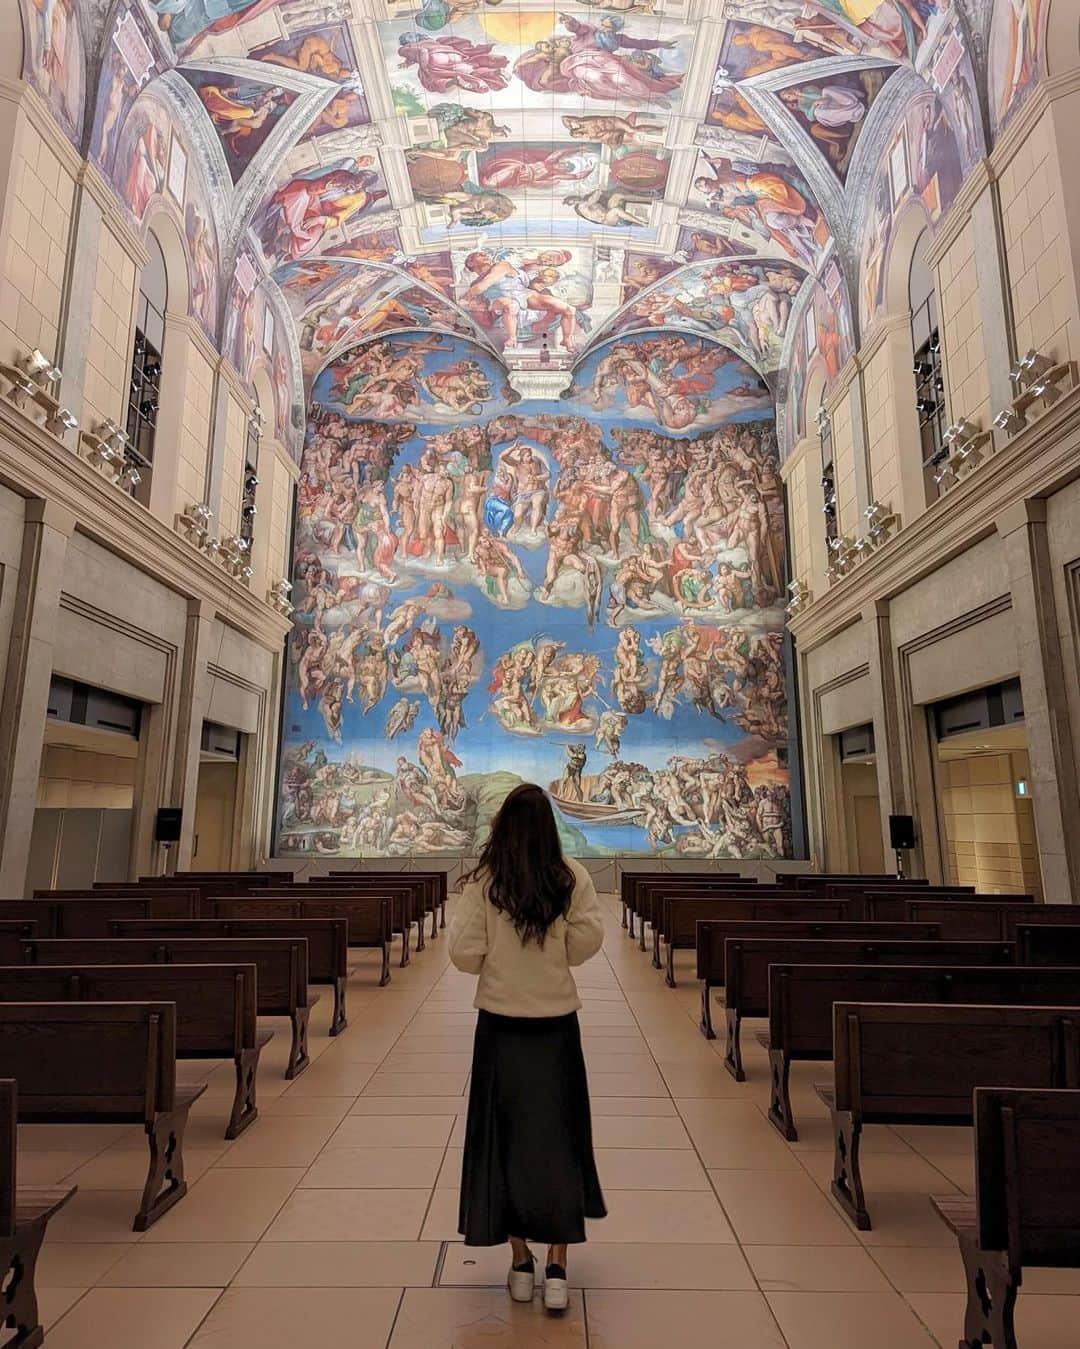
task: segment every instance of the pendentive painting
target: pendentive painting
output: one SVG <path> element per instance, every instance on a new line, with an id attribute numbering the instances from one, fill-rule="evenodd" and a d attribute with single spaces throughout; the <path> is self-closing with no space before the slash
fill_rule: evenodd
<path id="1" fill-rule="evenodd" d="M 561 403 L 516 401 L 494 355 L 449 333 L 389 333 L 336 355 L 315 380 L 298 494 L 294 564 L 294 619 L 284 713 L 277 842 L 281 856 L 474 855 L 502 798 L 522 780 L 550 789 L 569 854 L 763 858 L 789 855 L 788 733 L 782 648 L 785 573 L 783 507 L 771 394 L 737 354 L 697 334 L 637 333 L 602 346 L 581 362 Z"/>

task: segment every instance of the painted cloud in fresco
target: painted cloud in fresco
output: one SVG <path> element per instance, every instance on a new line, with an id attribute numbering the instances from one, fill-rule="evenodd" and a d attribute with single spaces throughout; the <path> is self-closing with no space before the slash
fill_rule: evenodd
<path id="1" fill-rule="evenodd" d="M 282 856 L 474 854 L 502 797 L 522 779 L 544 783 L 555 797 L 564 845 L 572 854 L 773 857 L 791 852 L 783 659 L 783 506 L 770 405 L 755 375 L 733 354 L 699 338 L 669 334 L 612 343 L 584 361 L 563 404 L 504 404 L 500 365 L 475 346 L 430 334 L 380 339 L 345 353 L 318 377 L 298 493 L 293 628 L 284 716 L 277 845 Z"/>

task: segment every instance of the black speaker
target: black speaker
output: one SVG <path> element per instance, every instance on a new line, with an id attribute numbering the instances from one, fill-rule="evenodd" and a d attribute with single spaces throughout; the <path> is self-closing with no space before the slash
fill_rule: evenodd
<path id="1" fill-rule="evenodd" d="M 893 850 L 912 850 L 915 846 L 915 832 L 913 816 L 908 815 L 889 815 L 890 845 Z"/>
<path id="2" fill-rule="evenodd" d="M 179 841 L 181 833 L 182 817 L 182 810 L 178 808 L 159 808 L 156 815 L 154 837 L 156 842 L 167 843 L 174 843 Z"/>

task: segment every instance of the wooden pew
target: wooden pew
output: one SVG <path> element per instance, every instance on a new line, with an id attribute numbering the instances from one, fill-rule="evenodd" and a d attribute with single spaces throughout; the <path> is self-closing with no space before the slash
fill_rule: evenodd
<path id="1" fill-rule="evenodd" d="M 0 919 L 0 964 L 18 964 L 22 959 L 22 941 L 38 936 L 38 922 L 30 920 L 25 921 Z"/>
<path id="2" fill-rule="evenodd" d="M 197 916 L 197 896 L 195 892 L 177 890 L 172 894 L 110 896 L 94 894 L 51 896 L 25 900 L 0 900 L 0 921 L 36 921 L 38 935 L 49 938 L 70 937 L 105 937 L 111 918 L 176 918 Z"/>
<path id="3" fill-rule="evenodd" d="M 741 898 L 767 897 L 772 900 L 804 898 L 795 890 L 779 890 L 775 887 L 766 888 L 755 885 L 716 885 L 661 878 L 640 882 L 634 891 L 629 912 L 631 923 L 635 914 L 638 919 L 638 941 L 640 950 L 646 950 L 646 924 L 651 924 L 655 932 L 664 900 L 669 897 L 684 896 L 730 900 Z M 658 955 L 654 963 L 659 967 Z M 817 896 L 807 896 L 813 900 Z"/>
<path id="4" fill-rule="evenodd" d="M 48 1222 L 76 1193 L 77 1187 L 17 1187 L 17 1083 L 12 1079 L 0 1080 L 0 1285 L 4 1290 L 3 1323 L 14 1330 L 14 1335 L 5 1341 L 5 1349 L 39 1349 L 46 1338 L 39 1317 L 35 1286 L 36 1264 Z"/>
<path id="5" fill-rule="evenodd" d="M 697 884 L 706 887 L 718 888 L 730 885 L 736 887 L 749 887 L 758 885 L 756 877 L 745 878 L 738 874 L 713 869 L 666 872 L 655 870 L 622 869 L 620 877 L 620 897 L 622 908 L 622 926 L 628 929 L 628 936 L 634 936 L 633 921 L 636 888 L 639 882 L 662 879 Z"/>
<path id="6" fill-rule="evenodd" d="M 261 1050 L 272 1037 L 272 1031 L 258 1031 L 257 1022 L 256 967 L 251 964 L 156 964 L 138 965 L 24 965 L 0 968 L 0 1002 L 22 1003 L 80 1001 L 172 1003 L 176 1009 L 176 1057 L 182 1059 L 232 1059 L 235 1071 L 235 1090 L 225 1137 L 234 1140 L 257 1118 L 256 1077 Z"/>
<path id="7" fill-rule="evenodd" d="M 996 1349 L 1018 1349 L 1014 1323 L 1015 1303 L 1025 1267 L 1080 1268 L 1080 1091 L 979 1087 L 974 1092 L 975 1146 L 977 1196 L 932 1198 L 932 1204 L 957 1237 L 966 1273 L 967 1301 L 961 1349 L 981 1349 L 989 1343 Z"/>
<path id="8" fill-rule="evenodd" d="M 860 1231 L 871 1227 L 860 1170 L 859 1145 L 863 1126 L 868 1123 L 924 1123 L 970 1125 L 973 1120 L 973 1094 L 976 1087 L 1006 1083 L 1022 1088 L 1080 1088 L 1080 1007 L 859 1004 L 839 1001 L 833 1008 L 835 1088 L 821 1092 L 833 1112 L 834 1176 L 831 1192 Z"/>
<path id="9" fill-rule="evenodd" d="M 190 1107 L 205 1091 L 205 1085 L 178 1087 L 176 1081 L 176 1009 L 172 1003 L 67 1002 L 56 1004 L 0 1004 L 0 1060 L 18 1083 L 18 1118 L 20 1122 L 61 1123 L 142 1123 L 150 1153 L 147 1177 L 132 1227 L 143 1232 L 179 1201 L 187 1191 L 183 1167 L 183 1138 Z"/>
<path id="10" fill-rule="evenodd" d="M 425 920 L 424 895 L 421 887 L 399 882 L 385 882 L 380 885 L 362 885 L 357 887 L 300 885 L 289 887 L 266 887 L 257 891 L 234 892 L 226 897 L 241 898 L 322 900 L 331 901 L 388 897 L 391 901 L 391 925 L 393 933 L 399 933 L 403 941 L 399 966 L 404 967 L 410 963 L 411 930 L 414 923 L 417 928 L 417 953 L 425 949 L 424 928 Z M 217 896 L 204 896 L 202 916 L 209 916 L 208 910 Z M 304 913 L 310 913 L 311 909 L 307 906 Z"/>
<path id="11" fill-rule="evenodd" d="M 921 878 L 900 877 L 892 873 L 832 873 L 800 872 L 787 875 L 784 880 L 790 880 L 796 889 L 811 889 L 832 884 L 852 885 L 864 888 L 871 886 L 877 887 L 880 883 L 881 887 L 896 883 L 908 885 L 924 886 L 928 884 L 928 880 Z"/>
<path id="12" fill-rule="evenodd" d="M 655 897 L 665 894 L 722 894 L 726 895 L 755 894 L 761 889 L 756 882 L 720 875 L 701 877 L 652 873 L 638 877 L 624 890 L 628 937 L 635 937 L 635 918 L 639 919 L 638 941 L 640 949 L 645 950 L 645 923 L 651 920 Z M 773 895 L 795 892 L 774 891 L 776 887 L 771 887 L 769 893 Z"/>
<path id="13" fill-rule="evenodd" d="M 662 940 L 667 944 L 665 983 L 675 988 L 674 955 L 675 949 L 693 949 L 696 945 L 698 922 L 713 919 L 778 919 L 812 922 L 842 921 L 850 917 L 846 901 L 815 897 L 759 897 L 755 895 L 708 895 L 664 894 L 657 903 L 653 945 L 653 968 L 661 968 L 660 949 Z"/>
<path id="14" fill-rule="evenodd" d="M 433 921 L 431 935 L 434 939 L 438 934 L 438 926 L 446 927 L 446 905 L 448 894 L 448 873 L 442 870 L 426 871 L 410 870 L 405 872 L 389 869 L 370 868 L 361 873 L 331 870 L 325 878 L 309 878 L 308 884 L 318 887 L 324 883 L 335 885 L 348 885 L 357 874 L 394 879 L 400 877 L 425 881 L 432 904 Z M 436 925 L 436 908 L 442 924 Z"/>
<path id="15" fill-rule="evenodd" d="M 711 1008 L 711 989 L 725 986 L 725 944 L 728 939 L 803 939 L 871 941 L 877 940 L 932 941 L 940 938 L 940 930 L 935 924 L 876 923 L 842 920 L 815 921 L 714 919 L 696 921 L 695 943 L 697 960 L 697 978 L 702 981 L 702 1016 L 699 1025 L 706 1039 L 715 1039 Z"/>
<path id="16" fill-rule="evenodd" d="M 225 917 L 176 920 L 117 920 L 111 924 L 110 937 L 194 937 L 198 936 L 252 938 L 299 937 L 306 938 L 308 953 L 308 977 L 310 984 L 333 987 L 335 1002 L 329 1034 L 334 1037 L 347 1027 L 346 1010 L 346 992 L 348 976 L 348 921 L 340 918 L 264 918 L 223 916 Z M 384 972 L 387 962 L 387 951 L 384 943 Z M 234 901 L 224 900 L 224 907 L 229 908 Z"/>
<path id="17" fill-rule="evenodd" d="M 829 967 L 886 966 L 949 966 L 996 964 L 1013 966 L 1016 948 L 1009 943 L 951 942 L 938 938 L 923 942 L 901 939 L 861 941 L 808 939 L 742 938 L 725 942 L 725 1014 L 727 1030 L 725 1065 L 738 1082 L 745 1080 L 741 1052 L 741 1025 L 744 1018 L 770 1015 L 770 967 L 781 964 L 787 967 L 820 965 Z"/>
<path id="18" fill-rule="evenodd" d="M 978 965 L 974 959 L 947 968 L 889 966 L 814 965 L 780 962 L 769 967 L 769 994 L 770 1120 L 790 1142 L 798 1139 L 788 1089 L 789 1067 L 793 1059 L 826 1061 L 832 1056 L 832 1006 L 836 1001 L 980 1004 L 998 1002 L 1009 1005 L 1066 1004 L 1076 1000 L 1080 981 L 1080 970 L 1005 968 L 994 954 Z M 950 943 L 953 947 L 974 945 Z"/>
<path id="19" fill-rule="evenodd" d="M 257 921 L 300 920 L 345 922 L 348 946 L 380 950 L 381 955 L 380 988 L 391 979 L 389 959 L 393 932 L 393 901 L 389 896 L 379 895 L 350 896 L 318 895 L 297 892 L 295 897 L 250 895 L 216 896 L 203 901 L 204 917 L 211 919 Z"/>
<path id="20" fill-rule="evenodd" d="M 1042 966 L 1080 965 L 1080 924 L 1017 923 L 1014 929 L 1018 964 Z"/>
<path id="21" fill-rule="evenodd" d="M 867 889 L 858 891 L 867 919 L 875 921 L 905 921 L 907 900 L 951 902 L 969 902 L 998 897 L 977 895 L 973 888 L 915 887 L 896 885 L 885 890 Z M 828 886 L 828 893 L 839 895 L 856 893 L 849 888 L 842 886 Z M 1018 901 L 1031 902 L 1031 896 L 1015 896 Z"/>
<path id="22" fill-rule="evenodd" d="M 307 1034 L 311 1008 L 318 999 L 309 995 L 307 946 L 305 938 L 125 938 L 25 941 L 26 963 L 47 965 L 186 964 L 254 964 L 257 969 L 257 1005 L 259 1016 L 289 1016 L 292 1035 L 286 1078 L 293 1079 L 309 1065 Z"/>
<path id="23" fill-rule="evenodd" d="M 907 921 L 940 923 L 943 937 L 956 939 L 1009 940 L 1019 924 L 1035 925 L 1043 923 L 1069 925 L 1080 922 L 1080 905 L 1051 905 L 1016 902 L 1012 896 L 991 899 L 965 900 L 906 900 Z"/>

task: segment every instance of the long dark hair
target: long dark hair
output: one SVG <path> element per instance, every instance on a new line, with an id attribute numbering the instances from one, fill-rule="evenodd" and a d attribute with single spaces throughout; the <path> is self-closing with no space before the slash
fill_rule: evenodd
<path id="1" fill-rule="evenodd" d="M 553 810 L 545 792 L 535 784 L 522 784 L 507 795 L 491 823 L 489 837 L 482 850 L 477 867 L 469 876 L 485 884 L 487 897 L 496 909 L 509 915 L 524 945 L 534 940 L 541 948 L 552 924 L 569 909 L 575 878 L 563 855 Z"/>

